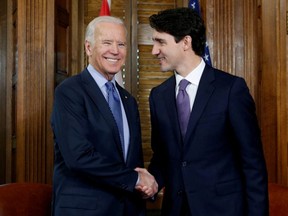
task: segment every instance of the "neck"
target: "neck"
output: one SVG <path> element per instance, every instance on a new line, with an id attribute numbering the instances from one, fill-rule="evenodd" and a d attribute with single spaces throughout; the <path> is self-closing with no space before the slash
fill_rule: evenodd
<path id="1" fill-rule="evenodd" d="M 196 56 L 192 58 L 192 61 L 190 57 L 190 60 L 182 61 L 185 62 L 181 67 L 182 68 L 177 69 L 177 73 L 182 76 L 185 77 L 198 66 L 201 62 L 202 58 L 200 56 Z"/>

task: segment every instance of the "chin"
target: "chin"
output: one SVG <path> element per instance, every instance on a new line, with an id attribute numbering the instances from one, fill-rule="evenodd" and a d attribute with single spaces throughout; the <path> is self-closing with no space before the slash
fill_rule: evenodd
<path id="1" fill-rule="evenodd" d="M 110 74 L 114 74 L 120 71 L 122 69 L 119 67 L 110 67 L 109 69 L 108 67 L 106 71 Z"/>
<path id="2" fill-rule="evenodd" d="M 122 69 L 120 69 L 116 71 L 113 71 L 107 72 L 111 75 L 115 75 Z"/>
<path id="3" fill-rule="evenodd" d="M 171 69 L 166 67 L 161 67 L 162 72 L 166 72 L 171 71 Z"/>

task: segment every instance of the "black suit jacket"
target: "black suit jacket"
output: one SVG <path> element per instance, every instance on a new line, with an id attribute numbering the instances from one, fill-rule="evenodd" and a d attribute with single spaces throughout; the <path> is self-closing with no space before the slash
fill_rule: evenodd
<path id="1" fill-rule="evenodd" d="M 162 211 L 162 215 L 180 216 L 180 212 L 183 196 L 187 197 L 190 210 L 193 216 L 263 216 L 268 215 L 267 173 L 262 148 L 260 133 L 255 112 L 255 104 L 243 79 L 218 70 L 206 65 L 200 81 L 197 93 L 189 121 L 186 135 L 184 140 L 182 140 L 178 121 L 175 94 L 175 76 L 173 76 L 159 86 L 153 89 L 150 96 L 150 105 L 152 128 L 152 148 L 154 153 L 148 170 L 155 176 L 160 188 L 165 187 Z"/>
<path id="2" fill-rule="evenodd" d="M 144 202 L 134 190 L 138 175 L 134 170 L 135 167 L 143 167 L 143 159 L 141 143 L 141 136 L 139 114 L 137 104 L 134 98 L 124 89 L 117 85 L 127 117 L 130 133 L 130 137 L 129 148 L 126 163 L 125 164 L 121 150 L 120 139 L 116 124 L 108 105 L 101 91 L 86 68 L 82 73 L 69 78 L 64 81 L 56 88 L 54 105 L 51 124 L 53 129 L 55 144 L 55 160 L 53 184 L 54 195 L 53 202 L 53 212 L 55 216 L 77 216 L 104 216 L 111 215 L 115 216 L 130 215 L 144 215 Z"/>

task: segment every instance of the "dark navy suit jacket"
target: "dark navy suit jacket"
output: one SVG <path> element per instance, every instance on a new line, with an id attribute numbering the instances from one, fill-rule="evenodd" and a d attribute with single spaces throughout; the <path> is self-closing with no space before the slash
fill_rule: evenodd
<path id="1" fill-rule="evenodd" d="M 130 139 L 127 160 L 125 163 L 122 155 L 119 133 L 108 104 L 105 99 L 100 89 L 86 68 L 82 73 L 69 78 L 64 81 L 56 88 L 54 106 L 52 116 L 52 126 L 54 134 L 55 146 L 55 161 L 53 183 L 53 214 L 56 216 L 108 216 L 145 215 L 145 203 L 134 189 L 139 174 L 133 170 L 137 167 L 143 167 L 143 159 L 141 143 L 141 136 L 139 114 L 136 100 L 125 90 L 117 84 L 117 87 L 120 94 L 127 117 L 130 133 Z"/>
<path id="2" fill-rule="evenodd" d="M 150 98 L 150 105 L 152 128 L 152 148 L 154 153 L 148 170 L 155 176 L 160 188 L 165 187 L 162 210 L 162 215 L 180 216 L 182 198 L 186 195 L 192 216 L 263 216 L 268 215 L 267 173 L 262 148 L 260 133 L 255 112 L 255 105 L 244 80 L 206 65 L 200 81 L 197 93 L 189 121 L 187 132 L 184 140 L 182 140 L 178 121 L 175 94 L 175 75 L 151 91 Z"/>

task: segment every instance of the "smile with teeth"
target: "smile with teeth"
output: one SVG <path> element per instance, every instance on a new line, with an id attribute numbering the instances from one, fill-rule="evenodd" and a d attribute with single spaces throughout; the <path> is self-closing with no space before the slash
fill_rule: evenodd
<path id="1" fill-rule="evenodd" d="M 110 62 L 117 62 L 119 60 L 117 59 L 107 58 L 107 56 L 105 59 Z"/>

